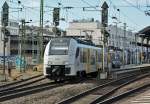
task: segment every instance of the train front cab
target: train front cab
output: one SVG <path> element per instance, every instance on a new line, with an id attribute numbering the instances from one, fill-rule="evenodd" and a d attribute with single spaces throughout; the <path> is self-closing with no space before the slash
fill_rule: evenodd
<path id="1" fill-rule="evenodd" d="M 68 38 L 67 40 L 55 39 L 55 42 L 54 40 L 49 43 L 49 47 L 47 48 L 46 46 L 44 61 L 45 66 L 44 69 L 45 69 L 44 73 L 47 78 L 54 80 L 60 80 L 64 79 L 68 76 L 72 76 L 72 61 L 73 63 L 72 59 L 73 53 L 70 52 L 74 51 L 69 49 L 74 49 L 72 48 L 74 47 L 70 48 L 70 41 Z"/>

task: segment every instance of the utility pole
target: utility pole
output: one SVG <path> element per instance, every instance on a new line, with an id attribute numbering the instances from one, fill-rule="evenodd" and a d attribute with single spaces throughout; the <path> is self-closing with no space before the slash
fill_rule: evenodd
<path id="1" fill-rule="evenodd" d="M 42 64 L 43 58 L 43 48 L 44 50 L 43 46 L 44 48 L 43 42 L 44 38 L 43 40 L 43 18 L 44 12 L 43 14 L 44 8 L 44 0 L 41 0 L 40 3 L 40 30 L 38 38 L 39 52 L 39 59 L 38 59 L 40 64 L 41 62 Z"/>
<path id="2" fill-rule="evenodd" d="M 124 23 L 124 31 L 123 44 L 123 67 L 125 64 L 125 53 L 126 43 L 125 45 L 126 41 L 126 23 Z"/>
<path id="3" fill-rule="evenodd" d="M 137 51 L 138 53 L 137 46 L 137 35 L 139 34 L 135 34 L 135 49 L 136 49 L 135 53 L 136 57 L 135 55 L 136 59 L 136 66 L 138 63 L 138 55 Z"/>
<path id="4" fill-rule="evenodd" d="M 33 31 L 33 27 L 31 30 L 32 42 L 32 63 L 34 66 L 35 57 L 35 53 L 34 55 L 35 49 L 35 37 Z"/>
<path id="5" fill-rule="evenodd" d="M 116 43 L 116 47 L 120 48 L 119 47 L 118 42 L 119 41 L 118 30 L 117 22 L 115 22 L 116 26 L 116 39 L 115 37 Z"/>
<path id="6" fill-rule="evenodd" d="M 8 33 L 6 27 L 7 25 L 8 27 L 9 10 L 9 7 L 7 3 L 8 2 L 5 2 L 2 7 L 2 17 L 1 21 L 2 25 L 3 39 L 3 69 L 4 81 L 6 81 L 6 77 L 5 66 L 5 56 L 6 58 L 5 53 L 6 43 L 8 40 L 9 39 L 5 36 L 9 34 Z"/>

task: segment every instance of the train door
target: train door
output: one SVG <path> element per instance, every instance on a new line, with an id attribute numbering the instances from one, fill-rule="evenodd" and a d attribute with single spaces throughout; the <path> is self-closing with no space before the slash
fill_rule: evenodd
<path id="1" fill-rule="evenodd" d="M 90 49 L 86 49 L 87 54 L 86 55 L 87 59 L 86 66 L 86 73 L 89 73 L 90 71 L 90 67 L 91 69 L 90 64 Z"/>
<path id="2" fill-rule="evenodd" d="M 82 48 L 80 48 L 80 69 L 81 71 L 85 71 L 86 69 L 86 62 L 87 60 L 86 57 L 87 59 L 86 54 L 86 49 Z"/>
<path id="3" fill-rule="evenodd" d="M 87 48 L 83 48 L 83 65 L 84 63 L 83 70 L 87 73 L 88 73 L 90 69 L 89 70 L 88 59 L 88 49 Z"/>
<path id="4" fill-rule="evenodd" d="M 98 50 L 96 50 L 96 69 L 98 72 Z"/>
<path id="5" fill-rule="evenodd" d="M 96 70 L 96 53 L 94 49 L 91 49 L 90 52 L 90 63 L 91 69 L 90 67 L 90 72 L 95 72 Z"/>
<path id="6" fill-rule="evenodd" d="M 96 61 L 97 65 L 95 66 L 98 68 L 96 68 L 98 72 L 98 69 L 102 69 L 102 55 L 101 50 L 97 50 L 96 53 Z"/>
<path id="7" fill-rule="evenodd" d="M 80 67 L 80 49 L 81 48 L 77 47 L 75 55 L 75 67 L 74 65 L 75 69 L 75 70 L 79 71 Z"/>

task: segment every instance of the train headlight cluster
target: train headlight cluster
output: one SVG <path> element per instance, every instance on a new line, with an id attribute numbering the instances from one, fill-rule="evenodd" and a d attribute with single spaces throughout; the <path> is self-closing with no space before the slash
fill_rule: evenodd
<path id="1" fill-rule="evenodd" d="M 68 61 L 64 61 L 63 64 L 67 65 L 68 63 L 69 65 Z"/>
<path id="2" fill-rule="evenodd" d="M 53 63 L 50 61 L 48 61 L 48 65 L 51 65 Z"/>

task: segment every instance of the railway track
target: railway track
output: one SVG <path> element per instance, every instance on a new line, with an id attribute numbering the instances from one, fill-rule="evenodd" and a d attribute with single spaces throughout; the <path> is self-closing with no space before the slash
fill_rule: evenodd
<path id="1" fill-rule="evenodd" d="M 139 91 L 147 88 L 148 87 L 150 87 L 150 83 L 146 83 L 148 84 L 145 84 L 141 86 L 139 86 L 133 89 L 120 94 L 112 97 L 101 102 L 97 103 L 98 104 L 110 104 L 118 101 L 126 97 Z M 141 103 L 142 103 L 142 102 L 141 101 Z M 143 102 L 143 104 L 144 104 L 144 103 Z M 147 104 L 148 104 L 148 103 L 147 102 Z"/>
<path id="2" fill-rule="evenodd" d="M 58 84 L 51 82 L 52 83 L 47 83 L 39 85 L 28 87 L 21 89 L 22 88 L 18 89 L 9 91 L 6 91 L 3 95 L 1 92 L 0 96 L 0 100 L 1 102 L 12 99 L 24 96 L 36 93 L 47 90 L 55 88 L 61 86 L 65 85 L 65 83 L 59 84 Z"/>
<path id="3" fill-rule="evenodd" d="M 12 88 L 8 90 L 3 90 L 3 92 L 0 92 L 0 102 L 6 101 L 12 99 L 25 96 L 28 95 L 29 95 L 40 92 L 47 90 L 48 90 L 58 87 L 63 86 L 69 84 L 81 83 L 85 81 L 85 80 L 79 80 L 75 81 L 72 81 L 74 82 L 67 81 L 63 83 L 50 82 L 36 85 L 34 85 L 27 87 L 18 87 L 18 85 L 16 90 L 16 88 L 14 89 Z"/>
<path id="4" fill-rule="evenodd" d="M 136 75 L 131 75 L 127 77 L 121 78 L 117 80 L 113 81 L 107 83 L 96 87 L 91 89 L 79 94 L 69 98 L 62 101 L 58 102 L 58 104 L 84 104 L 82 103 L 91 104 L 95 104 L 100 102 L 101 101 L 105 100 L 107 98 L 116 91 L 120 88 L 135 81 L 139 80 L 146 77 L 150 75 L 149 73 L 147 74 L 141 75 L 137 77 L 134 76 Z M 107 104 L 109 104 L 108 102 Z"/>

